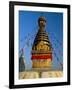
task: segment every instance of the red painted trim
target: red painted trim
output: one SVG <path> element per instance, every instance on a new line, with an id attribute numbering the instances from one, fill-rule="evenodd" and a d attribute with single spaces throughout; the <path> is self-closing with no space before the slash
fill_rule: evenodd
<path id="1" fill-rule="evenodd" d="M 31 59 L 34 60 L 39 59 L 37 60 L 42 59 L 50 59 L 48 58 L 52 59 L 52 55 L 50 54 L 48 55 L 32 55 Z"/>

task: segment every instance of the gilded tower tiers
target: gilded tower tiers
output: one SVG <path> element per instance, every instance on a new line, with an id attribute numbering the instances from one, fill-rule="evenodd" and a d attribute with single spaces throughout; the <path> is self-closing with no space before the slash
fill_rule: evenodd
<path id="1" fill-rule="evenodd" d="M 33 43 L 32 50 L 32 58 L 31 56 L 32 64 L 32 68 L 51 68 L 52 58 L 52 47 L 50 42 L 49 39 L 47 32 L 45 30 L 46 21 L 44 17 L 42 15 L 38 20 L 39 29 Z"/>

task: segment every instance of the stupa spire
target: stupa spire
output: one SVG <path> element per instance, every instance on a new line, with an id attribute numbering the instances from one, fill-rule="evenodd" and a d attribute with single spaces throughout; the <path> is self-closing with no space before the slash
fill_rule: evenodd
<path id="1" fill-rule="evenodd" d="M 32 67 L 35 68 L 50 68 L 51 67 L 52 53 L 52 49 L 51 44 L 49 40 L 49 38 L 46 31 L 45 30 L 46 21 L 44 17 L 42 15 L 38 20 L 39 29 L 35 38 L 34 41 L 32 49 L 32 58 L 31 56 L 32 62 Z"/>
<path id="2" fill-rule="evenodd" d="M 19 72 L 21 72 L 25 70 L 25 59 L 24 61 L 25 57 L 24 59 L 24 53 L 23 48 L 20 53 L 19 60 Z"/>

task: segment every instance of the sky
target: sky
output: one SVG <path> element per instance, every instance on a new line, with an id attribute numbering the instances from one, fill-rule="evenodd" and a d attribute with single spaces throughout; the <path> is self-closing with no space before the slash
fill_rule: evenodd
<path id="1" fill-rule="evenodd" d="M 50 41 L 54 50 L 53 51 L 52 58 L 53 56 L 52 63 L 52 67 L 55 68 L 59 69 L 61 68 L 59 61 L 61 62 L 62 64 L 63 62 L 63 13 L 48 12 L 44 12 L 30 11 L 23 11 L 25 10 L 21 11 L 20 9 L 19 14 L 19 52 L 22 48 L 24 49 L 24 53 L 25 63 L 26 70 L 31 70 L 32 66 L 31 55 L 32 46 L 35 36 L 38 31 L 39 28 L 38 23 L 38 19 L 40 16 L 44 16 L 46 20 L 46 25 L 45 29 L 48 35 Z M 58 61 L 57 61 L 58 59 L 60 60 Z"/>

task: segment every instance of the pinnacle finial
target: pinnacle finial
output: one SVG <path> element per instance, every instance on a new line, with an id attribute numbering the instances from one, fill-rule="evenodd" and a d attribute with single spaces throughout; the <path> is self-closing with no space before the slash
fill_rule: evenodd
<path id="1" fill-rule="evenodd" d="M 39 20 L 38 18 L 38 23 L 40 28 L 44 28 L 46 24 L 46 20 L 45 20 L 44 16 L 40 16 Z"/>

